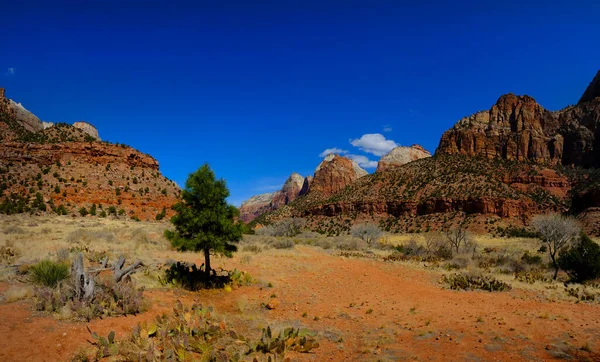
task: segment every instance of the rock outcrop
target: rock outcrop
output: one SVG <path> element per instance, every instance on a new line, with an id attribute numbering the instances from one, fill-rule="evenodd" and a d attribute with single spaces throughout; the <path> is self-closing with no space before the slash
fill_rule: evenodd
<path id="1" fill-rule="evenodd" d="M 563 147 L 563 138 L 558 132 L 559 124 L 558 117 L 538 104 L 534 99 L 528 96 L 517 96 L 513 94 L 507 94 L 500 97 L 494 106 L 488 111 L 483 111 L 462 119 L 442 135 L 439 146 L 436 153 L 455 154 L 462 154 L 472 156 L 479 155 L 491 158 L 497 157 L 509 160 L 528 161 L 553 164 L 561 162 Z"/>
<path id="2" fill-rule="evenodd" d="M 528 96 L 503 95 L 489 111 L 483 111 L 462 119 L 443 134 L 436 153 L 445 154 L 462 154 L 472 156 L 483 156 L 489 158 L 501 158 L 509 160 L 524 161 L 553 165 L 574 165 L 586 167 L 600 167 L 600 130 L 597 126 L 600 121 L 600 97 L 591 99 L 598 80 L 594 80 L 579 104 L 556 112 L 547 111 Z"/>
<path id="3" fill-rule="evenodd" d="M 82 130 L 89 135 L 97 140 L 100 140 L 99 133 L 98 135 L 98 130 L 92 125 L 84 121 L 74 122 L 73 126 Z"/>
<path id="4" fill-rule="evenodd" d="M 97 142 L 74 142 L 45 144 L 16 142 L 4 142 L 0 144 L 0 159 L 13 163 L 22 162 L 34 163 L 41 166 L 46 166 L 58 162 L 67 163 L 71 161 L 76 161 L 105 166 L 109 164 L 120 163 L 125 164 L 129 167 L 138 167 L 145 168 L 156 171 L 159 169 L 159 164 L 153 157 L 138 151 L 130 147 L 124 147 Z"/>
<path id="5" fill-rule="evenodd" d="M 303 177 L 296 173 L 292 173 L 283 185 L 282 189 L 272 193 L 263 194 L 254 196 L 241 204 L 240 211 L 240 219 L 246 222 L 250 221 L 263 214 L 280 209 L 300 197 L 312 193 L 317 193 L 321 196 L 331 195 L 347 186 L 368 173 L 353 161 L 347 158 L 332 154 L 329 154 L 317 167 L 314 176 Z"/>
<path id="6" fill-rule="evenodd" d="M 345 157 L 330 154 L 320 163 L 315 172 L 313 180 L 310 186 L 309 192 L 318 192 L 325 196 L 331 195 L 341 190 L 354 182 L 361 177 L 369 173 L 363 169 L 355 162 Z"/>
<path id="7" fill-rule="evenodd" d="M 245 222 L 249 222 L 262 214 L 271 210 L 270 207 L 272 199 L 273 201 L 274 192 L 272 193 L 266 193 L 253 196 L 247 200 L 243 202 L 239 209 L 240 213 L 240 219 Z"/>
<path id="8" fill-rule="evenodd" d="M 379 160 L 376 172 L 380 172 L 404 165 L 413 161 L 432 156 L 429 152 L 419 145 L 416 144 L 409 147 L 404 146 L 400 146 L 393 149 L 387 154 L 381 157 L 381 159 Z"/>
<path id="9" fill-rule="evenodd" d="M 583 94 L 578 103 L 579 104 L 586 102 L 593 101 L 595 98 L 600 97 L 600 70 L 599 70 L 588 87 Z"/>
<path id="10" fill-rule="evenodd" d="M 304 180 L 299 196 L 302 196 L 308 193 L 310 189 L 310 187 L 314 178 L 315 177 L 308 175 Z"/>
<path id="11" fill-rule="evenodd" d="M 299 195 L 303 185 L 305 178 L 297 173 L 292 173 L 286 181 L 280 191 L 274 193 L 271 203 L 272 203 L 272 207 L 276 209 L 280 207 L 288 204 L 296 199 Z"/>
<path id="12" fill-rule="evenodd" d="M 17 103 L 11 100 L 10 101 L 10 106 L 16 119 L 27 131 L 32 132 L 37 132 L 43 130 L 43 126 L 39 118 L 23 107 L 22 103 Z"/>
<path id="13" fill-rule="evenodd" d="M 301 191 L 305 182 L 305 178 L 297 173 L 292 173 L 285 182 L 282 188 L 276 192 L 257 195 L 252 197 L 243 203 L 240 208 L 240 219 L 243 221 L 248 222 L 262 214 L 267 212 L 276 210 L 290 203 L 300 196 Z"/>

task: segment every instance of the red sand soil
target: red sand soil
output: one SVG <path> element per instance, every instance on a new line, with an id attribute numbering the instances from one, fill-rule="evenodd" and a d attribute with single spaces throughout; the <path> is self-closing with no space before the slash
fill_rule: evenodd
<path id="1" fill-rule="evenodd" d="M 367 259 L 342 258 L 310 247 L 298 247 L 290 252 L 261 254 L 252 257 L 250 265 L 241 265 L 239 258 L 218 260 L 224 267 L 245 269 L 262 281 L 263 286 L 241 287 L 230 292 L 213 290 L 194 293 L 174 290 L 151 290 L 144 293 L 151 302 L 150 310 L 140 315 L 96 320 L 89 323 L 56 320 L 54 317 L 33 312 L 31 300 L 0 305 L 0 361 L 48 361 L 69 360 L 80 348 L 88 345 L 89 336 L 86 326 L 105 336 L 111 329 L 116 331 L 117 339 L 127 334 L 132 326 L 168 311 L 177 299 L 188 305 L 195 301 L 210 306 L 226 318 L 241 317 L 239 302 L 241 298 L 247 301 L 248 309 L 255 308 L 269 323 L 279 325 L 301 325 L 317 333 L 321 346 L 308 354 L 290 354 L 291 360 L 310 361 L 387 360 L 465 361 L 558 360 L 567 352 L 576 359 L 600 360 L 600 306 L 596 304 L 548 301 L 536 292 L 514 289 L 509 292 L 460 292 L 444 289 L 439 283 L 439 273 L 422 270 L 416 267 Z M 274 311 L 260 308 L 261 303 L 269 302 L 271 294 L 276 294 L 280 304 Z M 263 287 L 267 282 L 273 283 L 273 288 Z M 584 346 L 592 352 L 580 350 Z"/>

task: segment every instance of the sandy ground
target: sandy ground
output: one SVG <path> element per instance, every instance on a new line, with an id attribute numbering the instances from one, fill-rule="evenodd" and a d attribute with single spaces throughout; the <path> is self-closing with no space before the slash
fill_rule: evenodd
<path id="1" fill-rule="evenodd" d="M 357 258 L 347 258 L 313 247 L 298 246 L 291 250 L 273 250 L 248 257 L 246 253 L 239 253 L 232 259 L 217 259 L 214 265 L 247 270 L 260 281 L 255 285 L 227 291 L 207 290 L 193 293 L 172 289 L 150 289 L 144 293 L 151 302 L 151 308 L 145 313 L 135 316 L 109 318 L 88 323 L 57 320 L 54 316 L 34 313 L 31 299 L 0 305 L 0 361 L 50 361 L 69 360 L 78 351 L 89 346 L 87 327 L 105 336 L 111 329 L 117 331 L 117 339 L 124 336 L 136 324 L 169 310 L 177 299 L 188 305 L 195 301 L 215 308 L 218 317 L 244 332 L 252 333 L 268 324 L 277 328 L 291 325 L 305 327 L 317 334 L 321 346 L 309 354 L 292 354 L 292 360 L 307 361 L 395 361 L 399 360 L 436 361 L 500 361 L 517 360 L 546 361 L 566 358 L 600 360 L 600 305 L 567 301 L 549 301 L 534 291 L 515 288 L 509 292 L 458 292 L 445 289 L 439 284 L 440 272 L 425 270 L 418 265 Z M 268 310 L 260 305 L 269 301 L 274 294 L 281 304 L 274 310 Z M 183 254 L 183 258 L 201 263 L 201 259 L 192 254 Z M 6 290 L 11 282 L 1 282 L 0 292 Z"/>

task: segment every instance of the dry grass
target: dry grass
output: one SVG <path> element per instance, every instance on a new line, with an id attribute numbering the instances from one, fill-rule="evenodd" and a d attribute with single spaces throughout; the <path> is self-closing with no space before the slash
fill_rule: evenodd
<path id="1" fill-rule="evenodd" d="M 24 299 L 33 297 L 34 293 L 34 290 L 32 286 L 19 284 L 17 285 L 13 285 L 8 288 L 2 295 L 1 300 L 5 303 L 10 303 L 18 301 Z"/>

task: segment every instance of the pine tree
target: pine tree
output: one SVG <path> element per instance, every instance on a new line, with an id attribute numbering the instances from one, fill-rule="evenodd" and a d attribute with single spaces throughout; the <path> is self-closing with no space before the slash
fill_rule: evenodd
<path id="1" fill-rule="evenodd" d="M 207 281 L 210 277 L 211 268 L 210 259 L 211 253 L 231 257 L 233 252 L 237 251 L 236 243 L 242 238 L 242 225 L 235 220 L 239 211 L 233 206 L 228 204 L 226 199 L 230 194 L 223 179 L 217 180 L 209 165 L 205 164 L 195 172 L 189 175 L 185 185 L 185 189 L 181 192 L 182 201 L 172 207 L 176 214 L 170 219 L 176 230 L 166 230 L 165 235 L 178 250 L 185 251 L 203 252 L 205 257 L 204 273 Z"/>

